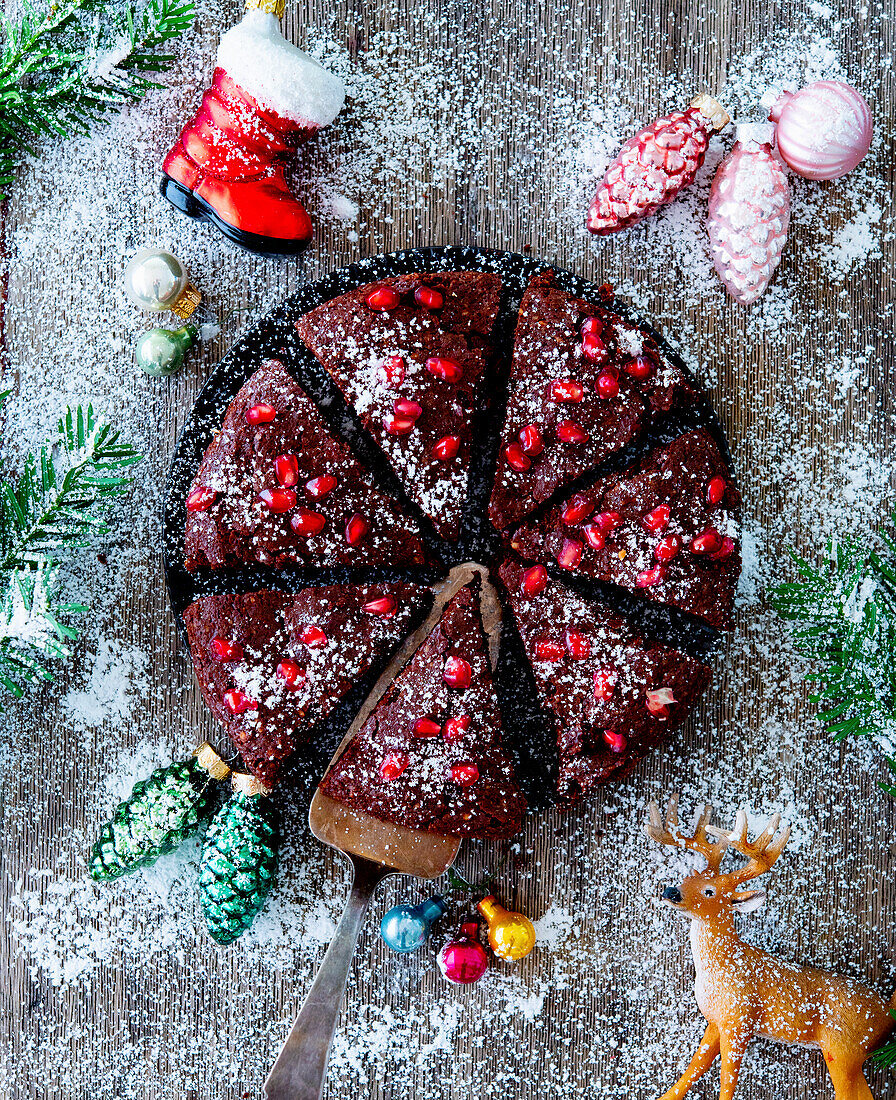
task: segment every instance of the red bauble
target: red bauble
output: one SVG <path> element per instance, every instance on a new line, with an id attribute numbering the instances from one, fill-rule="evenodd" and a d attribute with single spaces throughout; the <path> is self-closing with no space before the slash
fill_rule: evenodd
<path id="1" fill-rule="evenodd" d="M 485 949 L 478 939 L 479 926 L 477 922 L 466 922 L 461 927 L 459 937 L 444 945 L 438 955 L 438 965 L 445 978 L 455 984 L 473 984 L 483 976 L 488 966 L 488 957 Z"/>

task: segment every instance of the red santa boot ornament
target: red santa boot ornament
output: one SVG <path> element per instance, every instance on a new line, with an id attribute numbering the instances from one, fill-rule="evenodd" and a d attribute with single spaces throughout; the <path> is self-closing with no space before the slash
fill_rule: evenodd
<path id="1" fill-rule="evenodd" d="M 211 223 L 238 245 L 258 253 L 288 255 L 302 251 L 312 236 L 311 219 L 286 182 L 284 167 L 296 146 L 333 121 L 344 103 L 343 82 L 283 37 L 279 24 L 286 0 L 248 0 L 244 18 L 221 38 L 212 82 L 194 118 L 188 123 L 163 163 L 162 194 L 185 214 Z"/>

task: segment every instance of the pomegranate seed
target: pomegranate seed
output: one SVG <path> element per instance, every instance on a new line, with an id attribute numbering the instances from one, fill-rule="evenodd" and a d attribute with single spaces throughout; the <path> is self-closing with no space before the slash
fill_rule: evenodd
<path id="1" fill-rule="evenodd" d="M 534 457 L 542 453 L 544 445 L 541 431 L 534 425 L 528 425 L 520 430 L 518 437 L 523 450 L 527 454 Z"/>
<path id="2" fill-rule="evenodd" d="M 258 704 L 242 691 L 237 689 L 232 689 L 224 693 L 224 702 L 230 712 L 235 715 L 243 713 L 250 710 L 258 710 Z"/>
<path id="3" fill-rule="evenodd" d="M 383 780 L 390 781 L 398 778 L 407 768 L 410 762 L 409 758 L 406 753 L 396 752 L 391 752 L 386 755 L 380 768 L 380 775 Z"/>
<path id="4" fill-rule="evenodd" d="M 561 516 L 561 520 L 564 525 L 571 526 L 577 525 L 593 511 L 593 506 L 586 496 L 578 494 L 571 498 L 564 508 Z"/>
<path id="5" fill-rule="evenodd" d="M 274 513 L 282 513 L 292 510 L 296 505 L 297 499 L 296 490 L 289 488 L 263 489 L 258 495 L 258 500 L 270 511 Z"/>
<path id="6" fill-rule="evenodd" d="M 224 662 L 232 662 L 241 660 L 244 654 L 243 648 L 239 643 L 227 640 L 219 637 L 216 637 L 211 640 L 210 646 L 214 656 L 218 660 Z"/>
<path id="7" fill-rule="evenodd" d="M 604 360 L 607 356 L 607 348 L 601 336 L 596 332 L 592 332 L 583 333 L 582 342 L 582 350 L 585 357 L 592 361 L 599 361 Z"/>
<path id="8" fill-rule="evenodd" d="M 297 457 L 293 454 L 282 454 L 275 459 L 275 475 L 280 485 L 284 487 L 289 488 L 296 486 L 298 482 L 299 472 L 299 467 Z"/>
<path id="9" fill-rule="evenodd" d="M 596 387 L 598 396 L 603 399 L 611 399 L 617 397 L 620 389 L 618 379 L 611 373 L 607 371 L 603 371 L 598 377 Z"/>
<path id="10" fill-rule="evenodd" d="M 583 544 L 577 540 L 565 539 L 559 552 L 556 557 L 557 564 L 562 568 L 567 569 L 572 569 L 579 565 L 581 561 L 583 549 Z"/>
<path id="11" fill-rule="evenodd" d="M 587 659 L 590 655 L 591 651 L 591 644 L 588 638 L 579 632 L 572 630 L 567 630 L 565 634 L 565 641 L 567 650 L 571 658 L 577 660 Z"/>
<path id="12" fill-rule="evenodd" d="M 291 518 L 290 525 L 295 534 L 304 538 L 310 538 L 320 533 L 326 524 L 326 516 L 304 508 L 300 508 Z"/>
<path id="13" fill-rule="evenodd" d="M 441 461 L 448 461 L 454 458 L 458 454 L 460 446 L 460 436 L 445 436 L 438 440 L 434 446 L 432 452 L 435 458 Z"/>
<path id="14" fill-rule="evenodd" d="M 680 536 L 673 534 L 661 540 L 654 549 L 654 557 L 658 562 L 663 563 L 670 561 L 679 553 L 682 544 Z"/>
<path id="15" fill-rule="evenodd" d="M 246 412 L 246 420 L 251 426 L 269 423 L 275 419 L 276 411 L 274 407 L 268 404 L 262 403 L 249 407 Z"/>
<path id="16" fill-rule="evenodd" d="M 386 431 L 391 434 L 400 436 L 409 434 L 415 429 L 415 420 L 403 417 L 394 416 L 387 414 L 383 419 L 383 426 Z"/>
<path id="17" fill-rule="evenodd" d="M 459 382 L 463 374 L 461 366 L 455 361 L 449 358 L 439 357 L 434 357 L 426 360 L 425 367 L 428 372 L 445 381 L 453 384 Z"/>
<path id="18" fill-rule="evenodd" d="M 629 358 L 623 365 L 625 372 L 638 381 L 645 380 L 652 376 L 655 370 L 655 365 L 652 359 L 644 355 L 640 355 Z"/>
<path id="19" fill-rule="evenodd" d="M 735 541 L 726 535 L 722 540 L 722 545 L 717 551 L 709 555 L 710 560 L 717 561 L 726 559 L 735 551 Z"/>
<path id="20" fill-rule="evenodd" d="M 556 432 L 557 436 L 561 441 L 572 444 L 581 444 L 585 442 L 589 439 L 588 433 L 578 424 L 570 420 L 564 420 L 557 425 Z"/>
<path id="21" fill-rule="evenodd" d="M 453 742 L 461 739 L 463 735 L 468 729 L 471 723 L 471 719 L 470 715 L 466 714 L 450 718 L 444 724 L 443 736 L 446 742 Z"/>
<path id="22" fill-rule="evenodd" d="M 423 410 L 421 405 L 417 402 L 406 398 L 398 398 L 394 403 L 394 411 L 398 416 L 414 420 L 418 419 Z"/>
<path id="23" fill-rule="evenodd" d="M 666 569 L 662 566 L 657 566 L 652 568 L 638 573 L 636 579 L 636 586 L 640 588 L 651 587 L 661 583 L 665 577 L 666 573 Z"/>
<path id="24" fill-rule="evenodd" d="M 556 381 L 551 384 L 549 394 L 551 400 L 560 403 L 577 403 L 582 401 L 584 397 L 584 389 L 580 384 L 574 381 L 566 380 L 568 381 Z"/>
<path id="25" fill-rule="evenodd" d="M 186 499 L 186 508 L 188 512 L 198 512 L 207 511 L 215 501 L 218 495 L 216 491 L 204 486 L 199 486 L 190 492 Z"/>
<path id="26" fill-rule="evenodd" d="M 505 449 L 504 454 L 508 464 L 512 469 L 518 472 L 526 472 L 531 466 L 531 459 L 523 451 L 520 445 L 516 443 L 511 443 Z"/>
<path id="27" fill-rule="evenodd" d="M 431 738 L 439 736 L 442 731 L 440 724 L 428 718 L 419 718 L 413 724 L 412 731 L 414 736 L 420 738 Z"/>
<path id="28" fill-rule="evenodd" d="M 618 670 L 610 668 L 603 668 L 594 672 L 593 683 L 594 681 L 594 699 L 597 700 L 609 701 L 613 696 L 619 676 Z"/>
<path id="29" fill-rule="evenodd" d="M 368 307 L 375 311 L 387 311 L 395 308 L 399 303 L 399 298 L 397 293 L 390 287 L 379 287 L 368 294 L 366 300 Z"/>
<path id="30" fill-rule="evenodd" d="M 361 542 L 370 532 L 370 525 L 366 517 L 359 513 L 354 513 L 346 525 L 345 534 L 346 541 L 349 545 L 354 546 Z"/>
<path id="31" fill-rule="evenodd" d="M 385 375 L 386 383 L 392 388 L 396 388 L 404 381 L 406 368 L 405 360 L 400 356 L 391 356 L 385 360 L 382 366 L 383 371 Z"/>
<path id="32" fill-rule="evenodd" d="M 668 525 L 670 518 L 670 507 L 664 504 L 656 507 L 642 517 L 642 524 L 645 529 L 651 532 L 656 533 L 660 532 Z"/>
<path id="33" fill-rule="evenodd" d="M 450 656 L 446 659 L 443 671 L 443 680 L 449 686 L 458 690 L 465 690 L 470 687 L 472 674 L 472 667 L 465 659 L 455 656 Z"/>
<path id="34" fill-rule="evenodd" d="M 722 476 L 716 476 L 709 481 L 706 491 L 706 500 L 709 505 L 714 506 L 720 503 L 724 498 L 727 487 L 727 482 Z"/>
<path id="35" fill-rule="evenodd" d="M 384 617 L 390 617 L 394 616 L 398 605 L 397 600 L 394 596 L 390 595 L 372 600 L 364 604 L 362 610 L 369 614 Z"/>
<path id="36" fill-rule="evenodd" d="M 546 568 L 542 565 L 535 565 L 524 572 L 521 583 L 521 591 L 526 595 L 531 597 L 540 594 L 546 587 L 548 580 L 548 574 Z"/>
<path id="37" fill-rule="evenodd" d="M 437 310 L 443 307 L 444 301 L 443 295 L 438 291 L 432 288 L 424 286 L 419 286 L 415 292 L 415 299 L 417 303 L 429 309 Z"/>
<path id="38" fill-rule="evenodd" d="M 599 551 L 605 547 L 606 541 L 606 537 L 599 527 L 596 523 L 590 523 L 583 528 L 583 532 L 588 545 L 593 549 Z"/>
<path id="39" fill-rule="evenodd" d="M 477 765 L 472 762 L 463 762 L 452 765 L 450 770 L 451 780 L 459 786 L 464 787 L 472 785 L 479 779 L 480 773 Z"/>
<path id="40" fill-rule="evenodd" d="M 671 712 L 670 707 L 677 702 L 671 688 L 663 687 L 646 691 L 646 702 L 647 708 L 651 715 L 661 720 L 667 720 Z"/>
<path id="41" fill-rule="evenodd" d="M 290 659 L 285 659 L 280 661 L 276 669 L 276 677 L 284 682 L 285 686 L 291 690 L 298 690 L 302 688 L 306 680 L 306 672 L 298 663 Z"/>
<path id="42" fill-rule="evenodd" d="M 299 635 L 299 640 L 309 648 L 320 648 L 327 645 L 328 639 L 324 631 L 315 625 L 309 625 L 303 629 Z"/>
<path id="43" fill-rule="evenodd" d="M 583 335 L 591 333 L 601 334 L 603 327 L 603 323 L 597 316 L 591 316 L 584 319 L 581 323 L 580 330 Z"/>
<path id="44" fill-rule="evenodd" d="M 306 494 L 313 499 L 317 500 L 322 498 L 332 491 L 338 485 L 338 479 L 332 475 L 322 475 L 306 482 L 305 489 Z"/>
<path id="45" fill-rule="evenodd" d="M 597 514 L 593 520 L 600 532 L 607 536 L 617 527 L 621 525 L 623 521 L 621 514 L 617 512 L 608 511 Z"/>
<path id="46" fill-rule="evenodd" d="M 694 538 L 690 545 L 691 552 L 695 554 L 705 554 L 709 555 L 714 554 L 722 548 L 723 544 L 721 535 L 715 527 L 708 527 Z"/>
<path id="47" fill-rule="evenodd" d="M 604 740 L 612 751 L 617 753 L 621 753 L 625 751 L 627 744 L 627 740 L 625 736 L 608 729 L 601 732 Z"/>
<path id="48" fill-rule="evenodd" d="M 536 642 L 534 648 L 535 660 L 547 662 L 555 662 L 563 659 L 565 655 L 565 647 L 559 641 L 548 639 L 543 639 Z"/>

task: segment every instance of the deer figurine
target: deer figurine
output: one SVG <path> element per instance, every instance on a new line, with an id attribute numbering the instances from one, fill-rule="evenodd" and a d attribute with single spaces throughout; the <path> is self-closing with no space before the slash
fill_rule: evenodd
<path id="1" fill-rule="evenodd" d="M 680 887 L 666 887 L 661 897 L 668 905 L 691 918 L 690 936 L 696 972 L 695 997 L 708 1025 L 700 1045 L 683 1075 L 660 1100 L 680 1100 L 721 1053 L 720 1100 L 733 1099 L 746 1047 L 754 1035 L 816 1047 L 822 1052 L 838 1100 L 871 1100 L 872 1094 L 863 1075 L 863 1062 L 896 1026 L 889 1010 L 896 1009 L 896 994 L 889 1004 L 865 984 L 819 970 L 785 963 L 742 941 L 735 929 L 734 914 L 755 911 L 765 901 L 765 890 L 743 888 L 770 870 L 786 845 L 790 832 L 789 825 L 779 833 L 781 818 L 777 813 L 759 837 L 749 842 L 746 812 L 739 809 L 732 832 L 710 826 L 711 808 L 706 806 L 690 836 L 683 835 L 678 821 L 678 797 L 673 794 L 664 820 L 656 803 L 650 804 L 646 834 L 659 843 L 696 852 L 706 860 L 706 869 L 689 874 Z M 725 874 L 720 871 L 723 856 L 730 849 L 746 858 L 745 864 Z"/>

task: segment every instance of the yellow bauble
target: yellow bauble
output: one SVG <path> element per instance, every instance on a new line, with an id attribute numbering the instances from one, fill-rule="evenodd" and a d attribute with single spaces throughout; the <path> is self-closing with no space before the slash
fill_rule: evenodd
<path id="1" fill-rule="evenodd" d="M 502 906 L 490 895 L 479 902 L 478 909 L 487 921 L 489 942 L 495 956 L 508 961 L 520 960 L 530 953 L 535 945 L 536 937 L 535 929 L 531 921 L 521 913 L 508 910 Z"/>

